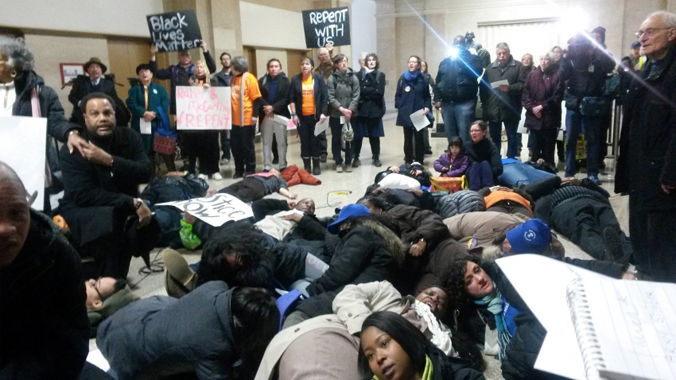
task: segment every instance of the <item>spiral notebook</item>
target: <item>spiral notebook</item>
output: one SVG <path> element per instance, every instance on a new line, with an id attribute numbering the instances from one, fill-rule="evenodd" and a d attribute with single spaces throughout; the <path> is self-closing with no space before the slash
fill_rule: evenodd
<path id="1" fill-rule="evenodd" d="M 572 378 L 643 379 L 676 379 L 676 284 L 618 280 L 565 263 L 538 255 L 518 255 L 496 261 L 547 331 L 547 336 L 534 367 L 539 369 Z"/>

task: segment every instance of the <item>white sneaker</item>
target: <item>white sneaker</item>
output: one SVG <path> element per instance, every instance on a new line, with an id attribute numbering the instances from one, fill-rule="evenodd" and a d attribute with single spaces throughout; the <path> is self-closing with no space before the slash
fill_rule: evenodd
<path id="1" fill-rule="evenodd" d="M 209 177 L 205 174 L 200 174 L 197 176 L 200 180 L 201 179 L 206 181 L 208 178 Z"/>
<path id="2" fill-rule="evenodd" d="M 218 173 L 214 173 L 211 177 L 211 179 L 219 181 L 223 179 L 222 175 L 221 174 L 217 172 Z"/>

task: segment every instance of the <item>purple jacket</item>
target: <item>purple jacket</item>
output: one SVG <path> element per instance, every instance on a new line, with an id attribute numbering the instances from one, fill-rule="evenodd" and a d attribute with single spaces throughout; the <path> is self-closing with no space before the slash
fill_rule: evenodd
<path id="1" fill-rule="evenodd" d="M 467 169 L 469 165 L 469 158 L 464 151 L 461 151 L 451 165 L 450 153 L 444 153 L 435 161 L 434 166 L 435 170 L 441 173 L 443 167 L 449 168 L 448 172 L 440 174 L 441 176 L 452 177 L 460 177 L 464 174 Z"/>

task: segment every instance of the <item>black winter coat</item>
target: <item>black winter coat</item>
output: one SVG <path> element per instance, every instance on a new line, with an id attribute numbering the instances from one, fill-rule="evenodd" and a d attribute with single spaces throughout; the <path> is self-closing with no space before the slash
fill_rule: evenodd
<path id="1" fill-rule="evenodd" d="M 372 72 L 368 73 L 362 70 L 356 74 L 360 84 L 360 94 L 358 110 L 359 117 L 380 118 L 385 114 L 385 105 L 384 98 L 386 79 L 386 75 L 382 72 L 378 70 L 373 70 Z"/>
<path id="2" fill-rule="evenodd" d="M 497 60 L 487 67 L 481 82 L 480 95 L 483 108 L 483 119 L 487 121 L 499 122 L 520 120 L 522 104 L 521 106 L 522 91 L 528 74 L 527 69 L 510 55 L 510 61 L 504 66 L 500 66 Z M 491 83 L 507 79 L 509 86 L 509 90 L 505 93 L 498 88 L 492 88 Z"/>
<path id="3" fill-rule="evenodd" d="M 41 113 L 42 117 L 47 118 L 47 142 L 46 146 L 47 152 L 46 156 L 52 173 L 58 169 L 58 158 L 55 146 L 49 140 L 50 136 L 61 142 L 66 142 L 68 133 L 72 130 L 77 130 L 81 131 L 82 127 L 69 122 L 65 116 L 65 112 L 59 100 L 56 92 L 50 87 L 44 85 L 44 80 L 32 71 L 20 72 L 15 79 L 16 100 L 13 106 L 12 113 L 13 116 L 32 116 L 31 95 L 34 88 L 38 87 Z"/>
<path id="4" fill-rule="evenodd" d="M 471 100 L 476 100 L 478 91 L 478 78 L 482 77 L 483 69 L 481 59 L 479 56 L 472 54 L 467 50 L 461 50 L 457 58 L 451 57 L 446 58 L 440 63 L 434 87 L 434 102 L 463 102 Z"/>
<path id="5" fill-rule="evenodd" d="M 85 96 L 93 92 L 90 77 L 83 75 L 78 75 L 73 82 L 73 85 L 68 96 L 69 102 L 73 105 L 73 109 L 70 120 L 72 122 L 84 126 L 85 124 L 82 110 L 79 103 Z M 100 89 L 96 92 L 101 92 L 109 96 L 115 101 L 116 119 L 120 119 L 126 110 L 119 109 L 120 104 L 124 109 L 124 104 L 120 101 L 116 91 L 114 76 L 110 79 L 106 76 L 101 76 L 99 83 Z"/>
<path id="6" fill-rule="evenodd" d="M 274 110 L 274 114 L 290 118 L 290 114 L 288 110 L 289 99 L 290 81 L 284 72 L 281 72 L 277 77 L 278 85 L 274 103 L 270 104 L 269 99 L 269 89 L 271 77 L 267 74 L 259 79 L 259 88 L 262 96 L 260 99 L 260 106 L 259 119 L 262 120 L 265 115 L 263 107 L 268 105 L 272 105 Z"/>
<path id="7" fill-rule="evenodd" d="M 497 183 L 497 177 L 502 174 L 503 170 L 502 160 L 498 148 L 486 137 L 477 143 L 470 141 L 463 146 L 470 159 L 470 164 L 475 163 L 480 163 L 486 160 L 491 166 L 495 183 Z"/>
<path id="8" fill-rule="evenodd" d="M 149 181 L 153 173 L 153 167 L 145 151 L 139 133 L 129 128 L 116 127 L 107 147 L 97 141 L 97 145 L 113 156 L 113 167 L 98 165 L 84 159 L 78 151 L 70 153 L 66 144 L 61 148 L 60 155 L 65 191 L 64 196 L 60 202 L 59 211 L 66 219 L 73 232 L 73 240 L 78 246 L 113 232 L 113 221 L 128 215 L 135 215 L 134 198 L 139 196 L 138 185 Z M 89 134 L 85 133 L 84 138 L 91 141 Z"/>
<path id="9" fill-rule="evenodd" d="M 615 64 L 613 59 L 598 49 L 594 49 L 594 53 L 589 57 L 586 58 L 570 57 L 570 51 L 567 57 L 561 58 L 559 78 L 565 83 L 566 89 L 564 99 L 566 108 L 575 110 L 579 110 L 582 97 L 601 97 L 604 93 L 607 74 L 613 71 Z"/>
<path id="10" fill-rule="evenodd" d="M 313 73 L 314 96 L 315 104 L 315 116 L 316 120 L 319 120 L 321 113 L 327 117 L 329 116 L 328 109 L 328 89 L 323 76 Z M 294 103 L 297 115 L 302 116 L 302 74 L 294 76 L 291 80 L 291 85 L 289 93 L 289 103 Z"/>
<path id="11" fill-rule="evenodd" d="M 47 379 L 51 378 L 76 379 L 83 367 L 88 350 L 89 323 L 85 307 L 86 293 L 81 271 L 80 257 L 60 234 L 49 218 L 39 212 L 31 211 L 31 220 L 29 232 L 23 248 L 10 265 L 0 269 L 0 379 Z"/>
<path id="12" fill-rule="evenodd" d="M 432 251 L 440 241 L 451 237 L 447 227 L 440 216 L 429 210 L 423 210 L 416 207 L 404 205 L 396 205 L 385 212 L 385 215 L 394 220 L 399 228 L 402 242 L 407 243 L 415 244 L 421 239 L 425 239 L 427 246 L 426 251 Z"/>
<path id="13" fill-rule="evenodd" d="M 133 302 L 107 319 L 99 326 L 97 336 L 97 345 L 120 379 L 143 378 L 153 378 L 186 372 L 194 372 L 200 379 L 231 379 L 232 366 L 238 358 L 232 328 L 231 291 L 225 282 L 213 281 L 200 286 L 180 299 L 164 296 L 156 296 Z"/>
<path id="14" fill-rule="evenodd" d="M 534 365 L 547 332 L 531 311 L 499 267 L 493 262 L 483 262 L 482 266 L 491 278 L 502 295 L 520 313 L 514 318 L 517 328 L 515 334 L 511 338 L 506 350 L 506 356 L 502 363 L 502 374 L 505 379 L 560 379 L 558 376 L 534 369 Z M 626 268 L 621 264 L 604 261 L 575 259 L 566 257 L 559 259 L 563 262 L 615 278 L 620 278 Z"/>
<path id="15" fill-rule="evenodd" d="M 676 109 L 674 105 L 676 101 L 676 47 L 671 46 L 666 57 L 659 62 L 649 61 L 639 74 L 641 78 L 632 80 L 624 107 L 622 134 L 620 144 L 620 153 L 617 170 L 615 192 L 633 191 L 636 195 L 640 195 L 637 207 L 641 210 L 676 210 L 676 192 L 666 193 L 661 188 L 662 184 L 676 185 Z"/>
<path id="16" fill-rule="evenodd" d="M 429 84 L 424 74 L 420 73 L 416 78 L 410 81 L 406 79 L 404 74 L 399 78 L 395 95 L 395 106 L 398 110 L 396 125 L 410 128 L 414 128 L 409 116 L 420 109 L 427 108 L 431 110 L 431 98 L 429 88 Z"/>

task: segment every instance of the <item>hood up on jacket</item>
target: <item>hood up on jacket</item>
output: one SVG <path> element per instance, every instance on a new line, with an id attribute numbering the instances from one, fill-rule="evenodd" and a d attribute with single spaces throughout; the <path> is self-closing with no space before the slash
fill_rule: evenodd
<path id="1" fill-rule="evenodd" d="M 400 268 L 403 265 L 406 255 L 407 250 L 404 244 L 394 232 L 380 223 L 370 219 L 364 219 L 359 222 L 359 224 L 369 228 L 376 232 L 384 241 L 387 249 L 392 255 L 395 261 Z"/>

